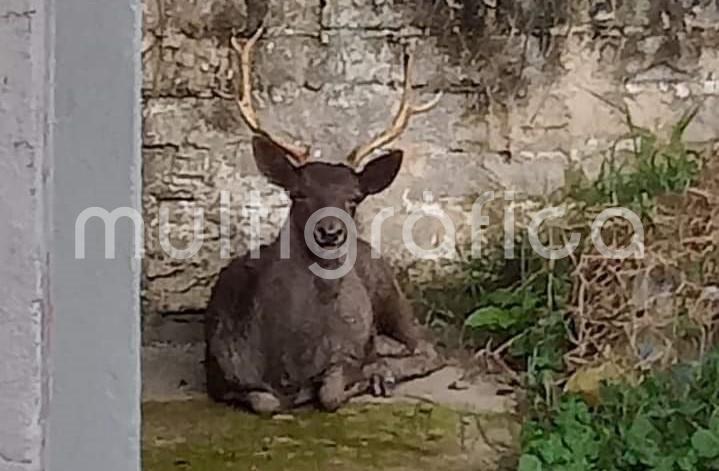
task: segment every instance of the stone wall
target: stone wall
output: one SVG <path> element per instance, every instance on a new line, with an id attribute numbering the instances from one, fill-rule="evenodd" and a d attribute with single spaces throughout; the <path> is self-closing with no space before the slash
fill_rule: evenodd
<path id="1" fill-rule="evenodd" d="M 392 117 L 402 77 L 401 60 L 404 47 L 412 46 L 418 55 L 414 74 L 417 100 L 425 100 L 441 89 L 444 95 L 436 109 L 415 119 L 396 145 L 406 150 L 406 163 L 392 188 L 362 205 L 360 216 L 364 220 L 389 203 L 397 213 L 383 225 L 382 251 L 413 276 L 429 276 L 401 246 L 401 222 L 421 205 L 426 192 L 457 221 L 460 235 L 466 234 L 467 208 L 475 196 L 489 189 L 510 188 L 537 195 L 562 185 L 566 167 L 577 164 L 591 174 L 601 157 L 626 131 L 622 107 L 626 104 L 635 122 L 662 131 L 695 102 L 702 106 L 686 137 L 697 142 L 712 141 L 719 133 L 719 33 L 719 2 L 712 0 L 547 0 L 393 0 L 246 0 L 145 0 L 144 69 L 144 201 L 146 232 L 143 302 L 147 326 L 164 327 L 163 316 L 196 313 L 204 309 L 214 277 L 225 262 L 220 256 L 220 191 L 231 193 L 232 255 L 248 250 L 249 226 L 241 208 L 253 189 L 263 193 L 263 241 L 274 237 L 287 212 L 287 198 L 257 175 L 250 149 L 250 135 L 231 99 L 234 56 L 228 46 L 230 34 L 250 35 L 265 16 L 269 28 L 256 47 L 254 81 L 256 106 L 267 129 L 312 145 L 314 159 L 340 160 L 356 144 L 383 128 Z M 192 237 L 192 209 L 204 208 L 206 221 L 199 253 L 185 260 L 173 259 L 163 250 L 159 233 L 160 209 L 165 207 L 172 227 L 168 242 L 181 249 Z M 426 217 L 415 226 L 415 238 L 420 247 L 429 247 L 443 237 L 438 221 Z M 145 329 L 145 339 L 154 340 L 157 329 Z"/>

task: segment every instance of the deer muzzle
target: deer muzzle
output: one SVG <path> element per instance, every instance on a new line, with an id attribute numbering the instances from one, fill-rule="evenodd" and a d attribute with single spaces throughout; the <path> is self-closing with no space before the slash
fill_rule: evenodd
<path id="1" fill-rule="evenodd" d="M 327 216 L 316 223 L 313 233 L 314 239 L 321 248 L 326 249 L 334 249 L 342 246 L 347 241 L 347 229 L 343 221 L 336 217 L 332 216 Z"/>

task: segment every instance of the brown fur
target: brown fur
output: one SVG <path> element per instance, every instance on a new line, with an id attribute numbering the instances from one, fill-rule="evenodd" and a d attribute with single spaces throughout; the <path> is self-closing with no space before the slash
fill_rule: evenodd
<path id="1" fill-rule="evenodd" d="M 319 278 L 308 267 L 314 263 L 332 269 L 338 262 L 319 258 L 307 248 L 304 238 L 304 224 L 314 211 L 327 206 L 344 209 L 354 218 L 354 207 L 367 196 L 383 190 L 394 180 L 402 160 L 401 151 L 392 151 L 368 164 L 362 173 L 340 164 L 312 163 L 296 168 L 289 163 L 282 149 L 262 137 L 254 138 L 253 146 L 258 167 L 270 180 L 285 187 L 294 201 L 285 230 L 289 232 L 290 258 L 280 258 L 280 239 L 260 248 L 260 258 L 254 259 L 248 254 L 235 259 L 222 271 L 213 289 L 206 316 L 206 369 L 208 393 L 214 400 L 239 402 L 259 413 L 268 413 L 316 400 L 327 410 L 335 410 L 368 384 L 368 374 L 386 374 L 393 366 L 378 361 L 375 342 L 378 334 L 396 339 L 413 352 L 422 339 L 411 308 L 395 281 L 391 268 L 383 259 L 372 259 L 369 243 L 357 240 L 357 259 L 352 270 L 341 278 L 334 280 Z"/>

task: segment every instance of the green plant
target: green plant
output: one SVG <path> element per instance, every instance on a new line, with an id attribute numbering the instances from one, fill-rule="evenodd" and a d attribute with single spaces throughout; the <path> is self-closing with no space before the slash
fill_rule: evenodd
<path id="1" fill-rule="evenodd" d="M 465 322 L 466 326 L 477 329 L 485 329 L 495 333 L 501 333 L 511 335 L 516 335 L 531 326 L 534 322 L 534 318 L 541 304 L 541 298 L 529 290 L 522 290 L 516 291 L 504 288 L 491 292 L 482 298 L 477 307 L 467 318 Z"/>
<path id="2" fill-rule="evenodd" d="M 719 470 L 719 405 L 715 390 L 719 380 L 719 359 L 715 356 L 696 370 L 677 368 L 671 374 L 652 376 L 638 388 L 619 385 L 607 387 L 602 393 L 603 401 L 599 407 L 591 407 L 578 396 L 563 394 L 559 386 L 567 375 L 564 358 L 570 347 L 573 325 L 566 313 L 576 259 L 545 260 L 528 247 L 527 231 L 520 232 L 522 250 L 520 260 L 508 261 L 499 256 L 499 250 L 491 257 L 466 262 L 456 283 L 442 293 L 451 301 L 432 305 L 436 318 L 464 326 L 459 337 L 468 334 L 476 346 L 501 345 L 493 354 L 501 354 L 511 367 L 524 370 L 529 409 L 528 421 L 523 430 L 523 450 L 519 470 Z M 630 157 L 619 163 L 615 146 L 595 181 L 568 174 L 568 188 L 551 196 L 553 204 L 569 203 L 570 212 L 564 223 L 544 226 L 539 235 L 544 243 L 566 240 L 569 232 L 578 232 L 587 240 L 591 222 L 587 215 L 609 206 L 624 206 L 636 212 L 645 223 L 651 224 L 657 198 L 663 195 L 681 193 L 697 180 L 702 164 L 700 155 L 685 144 L 682 136 L 696 113 L 696 109 L 685 114 L 673 128 L 668 142 L 662 142 L 651 132 L 633 124 L 627 113 L 633 147 Z M 577 256 L 589 247 L 580 244 Z"/>
<path id="3" fill-rule="evenodd" d="M 561 352 L 565 352 L 567 336 L 562 330 L 571 328 L 560 307 L 542 318 L 542 326 L 530 326 L 513 346 L 524 353 L 533 346 L 527 365 L 527 381 L 529 405 L 528 420 L 523 429 L 522 450 L 519 471 L 540 470 L 719 470 L 719 351 L 708 357 L 700 364 L 693 366 L 681 365 L 669 371 L 651 374 L 638 388 L 623 384 L 604 385 L 599 405 L 593 408 L 578 395 L 562 393 L 558 386 L 562 375 Z M 579 224 L 576 230 L 585 231 L 582 214 L 585 209 L 621 206 L 634 210 L 645 224 L 651 224 L 657 198 L 663 195 L 681 193 L 697 180 L 702 162 L 699 154 L 689 149 L 682 140 L 684 132 L 696 113 L 696 109 L 685 114 L 673 128 L 669 142 L 662 143 L 650 132 L 628 121 L 635 146 L 629 159 L 618 165 L 614 150 L 610 159 L 604 162 L 599 178 L 593 182 L 569 173 L 569 191 L 560 192 L 559 197 L 578 203 L 574 215 Z"/>
<path id="4" fill-rule="evenodd" d="M 532 413 L 523 431 L 523 453 L 520 459 L 519 471 L 542 470 L 611 470 L 618 471 L 651 470 L 682 471 L 719 469 L 719 352 L 715 352 L 699 364 L 691 366 L 684 364 L 665 372 L 654 373 L 637 387 L 619 383 L 604 386 L 599 406 L 591 407 L 578 396 L 567 394 L 547 413 Z"/>
<path id="5" fill-rule="evenodd" d="M 624 206 L 644 216 L 648 216 L 652 211 L 655 197 L 667 193 L 677 193 L 683 191 L 697 178 L 701 165 L 701 156 L 684 142 L 684 134 L 687 128 L 698 112 L 698 108 L 694 108 L 683 114 L 673 127 L 667 142 L 661 142 L 653 132 L 634 124 L 628 113 L 626 114 L 629 134 L 621 140 L 630 139 L 633 145 L 630 157 L 619 162 L 616 149 L 620 140 L 615 143 L 607 160 L 603 161 L 599 176 L 594 182 L 588 182 L 575 172 L 568 175 L 570 181 L 568 195 L 572 199 L 590 206 L 599 205 Z"/>
<path id="6" fill-rule="evenodd" d="M 529 368 L 538 373 L 546 369 L 557 372 L 563 369 L 563 356 L 567 347 L 567 326 L 563 312 L 569 290 L 570 264 L 568 260 L 560 261 L 545 259 L 530 248 L 527 231 L 520 233 L 521 250 L 519 259 L 506 261 L 500 272 L 505 276 L 494 279 L 492 283 L 484 286 L 484 292 L 476 298 L 476 303 L 465 318 L 464 326 L 476 335 L 491 336 L 494 345 L 504 344 L 506 358 L 516 367 L 522 369 Z"/>

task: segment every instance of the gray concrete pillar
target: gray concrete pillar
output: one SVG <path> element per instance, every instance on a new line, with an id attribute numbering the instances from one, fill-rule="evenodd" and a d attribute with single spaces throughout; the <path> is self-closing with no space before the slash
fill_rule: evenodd
<path id="1" fill-rule="evenodd" d="M 0 471 L 139 471 L 140 393 L 139 259 L 135 255 L 135 224 L 140 224 L 140 0 L 1 0 L 0 5 Z M 76 221 L 91 206 L 109 211 L 107 218 L 90 218 L 81 232 L 85 241 L 85 258 L 76 257 Z M 106 258 L 106 231 L 114 231 L 114 259 Z M 131 216 L 109 225 L 116 208 Z"/>
<path id="2" fill-rule="evenodd" d="M 47 91 L 47 54 L 44 4 L 27 0 L 4 0 L 0 5 L 0 471 L 33 471 L 43 469 L 42 452 L 45 426 L 48 383 L 45 342 L 49 311 L 48 292 L 49 211 L 48 162 L 46 125 Z"/>

